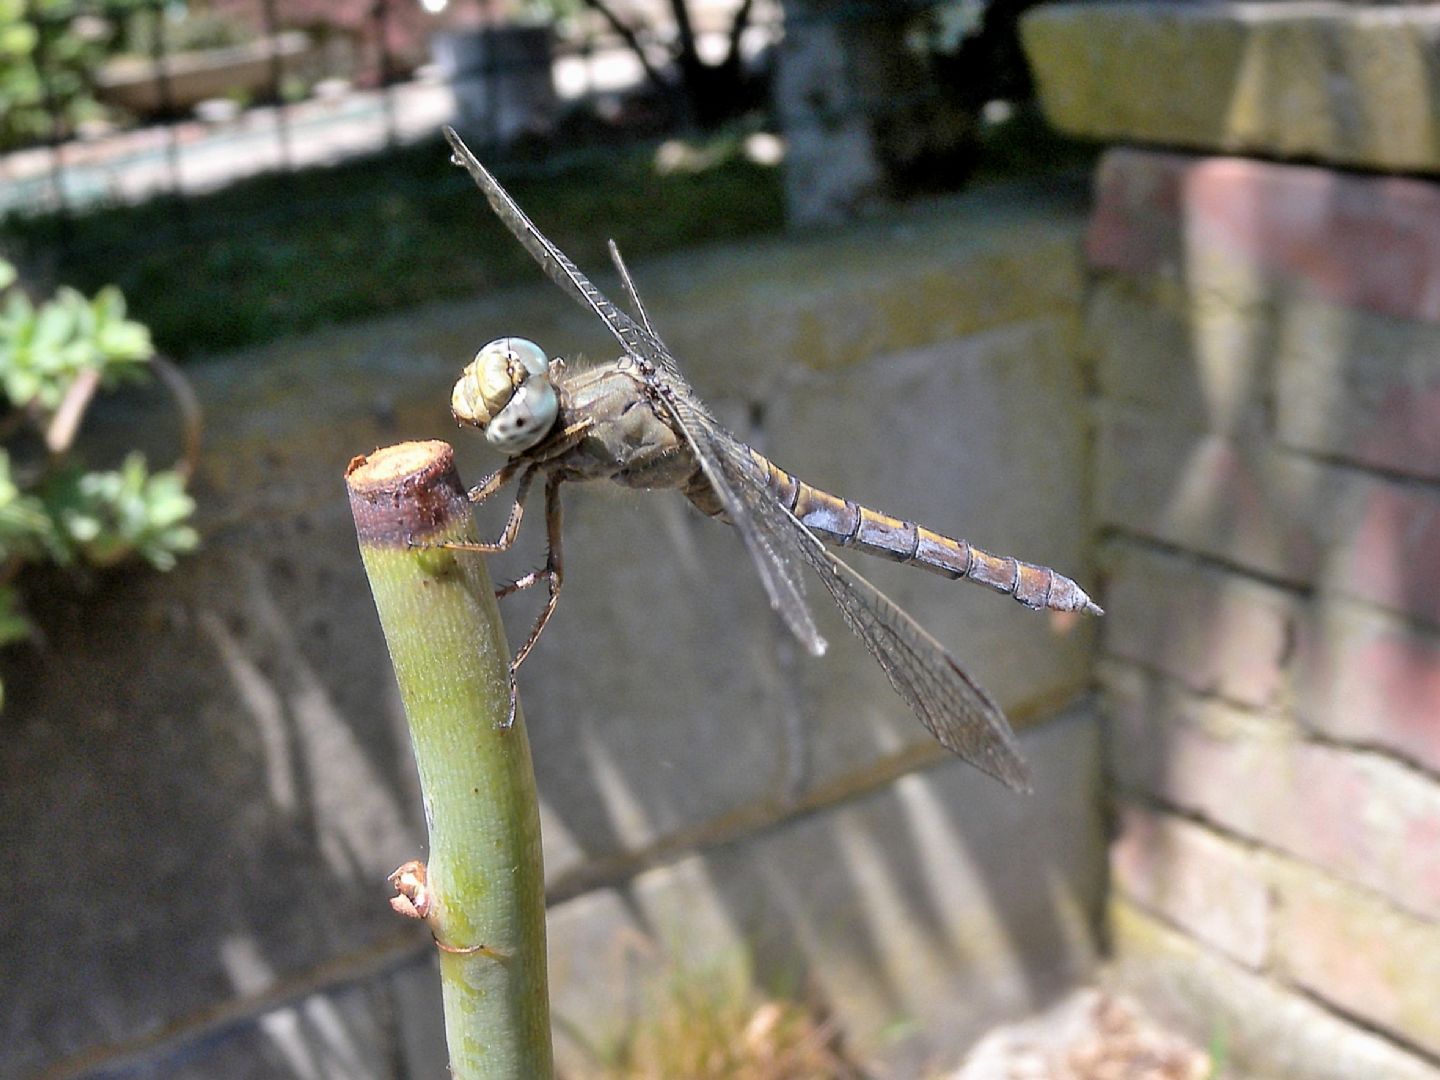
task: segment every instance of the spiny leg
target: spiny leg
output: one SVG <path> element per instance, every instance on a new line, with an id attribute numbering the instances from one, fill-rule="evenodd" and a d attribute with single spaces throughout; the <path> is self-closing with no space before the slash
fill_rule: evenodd
<path id="1" fill-rule="evenodd" d="M 523 503 L 537 466 L 530 466 L 517 488 L 516 504 L 512 509 L 504 531 L 494 547 L 454 545 L 462 550 L 479 550 L 485 552 L 495 552 L 507 550 L 515 540 L 523 513 Z M 467 493 L 469 500 L 477 505 L 493 496 L 516 472 L 525 467 L 525 462 L 512 461 L 487 477 Z M 555 444 L 565 448 L 575 445 L 594 426 L 594 418 L 585 417 L 568 425 L 553 437 Z M 496 599 L 501 599 L 530 587 L 545 579 L 545 574 L 538 572 L 531 572 L 516 580 L 504 583 L 495 590 Z"/>
<path id="2" fill-rule="evenodd" d="M 525 468 L 517 485 L 514 502 L 509 513 L 506 523 L 499 536 L 492 542 L 447 541 L 436 546 L 449 550 L 492 554 L 506 551 L 515 544 L 523 518 L 524 504 L 539 467 L 532 465 Z M 468 499 L 477 504 L 489 498 L 522 467 L 519 463 L 508 463 L 468 493 Z"/>
<path id="3" fill-rule="evenodd" d="M 546 579 L 548 584 L 548 598 L 530 634 L 516 654 L 512 667 L 517 669 L 533 648 L 556 606 L 563 579 L 562 508 L 559 493 L 561 478 L 552 474 L 547 480 L 545 494 L 545 509 L 547 536 L 547 554 L 544 569 L 526 577 L 536 576 Z"/>
<path id="4" fill-rule="evenodd" d="M 562 478 L 552 473 L 547 479 L 545 493 L 545 511 L 547 534 L 547 554 L 544 569 L 526 575 L 511 585 L 510 591 L 517 591 L 545 580 L 548 586 L 547 600 L 526 640 L 517 651 L 510 665 L 510 707 L 506 727 L 513 723 L 517 705 L 518 688 L 516 678 L 519 667 L 531 652 L 557 605 L 559 592 L 563 582 L 562 511 L 559 491 Z"/>
<path id="5" fill-rule="evenodd" d="M 531 571 L 498 587 L 495 593 L 497 599 L 503 599 L 515 593 L 529 589 L 543 582 L 550 584 L 553 592 L 558 592 L 559 584 L 556 575 L 563 576 L 563 569 L 557 565 L 560 561 L 560 518 L 562 513 L 558 497 L 558 480 L 552 485 L 547 484 L 546 505 L 547 535 L 547 561 L 543 568 Z M 549 601 L 549 607 L 553 609 L 555 602 L 553 595 Z M 541 619 L 541 626 L 549 615 L 547 611 Z M 538 636 L 538 628 L 529 644 L 533 644 L 533 638 Z"/>
<path id="6" fill-rule="evenodd" d="M 518 472 L 525 468 L 525 462 L 518 460 L 509 460 L 500 468 L 491 473 L 478 484 L 467 491 L 468 500 L 477 505 L 487 500 L 502 488 Z"/>

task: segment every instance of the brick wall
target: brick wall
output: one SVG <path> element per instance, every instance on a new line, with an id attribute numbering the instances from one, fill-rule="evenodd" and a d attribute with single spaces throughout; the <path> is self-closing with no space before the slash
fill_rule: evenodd
<path id="1" fill-rule="evenodd" d="M 1438 171 L 1435 96 L 1410 63 L 1434 36 L 1435 8 L 1281 4 L 1135 5 L 1061 4 L 1033 15 L 1026 34 L 1052 120 L 1090 138 L 1197 148 L 1190 154 L 1138 147 L 1109 149 L 1098 168 L 1086 247 L 1091 276 L 1085 335 L 1096 387 L 1097 513 L 1108 585 L 1099 671 L 1114 803 L 1110 910 L 1117 979 L 1233 1061 L 1264 1076 L 1313 1077 L 1440 1077 L 1440 182 L 1346 171 L 1338 166 Z M 1329 163 L 1295 164 L 1230 156 L 1236 150 Z"/>
<path id="2" fill-rule="evenodd" d="M 1440 185 L 1418 180 L 1353 176 L 1313 167 L 1116 149 L 1101 163 L 1086 248 L 1094 276 L 1086 326 L 1098 384 L 1098 510 L 1110 583 L 1101 670 L 1118 832 L 1112 851 L 1118 951 L 1138 983 L 1161 977 L 1165 936 L 1136 929 L 1148 921 L 1212 952 L 1221 977 L 1208 996 L 1189 999 L 1190 1023 L 1228 1025 L 1242 1050 L 1265 1056 L 1228 987 L 1254 979 L 1335 1020 L 1354 1021 L 1356 1042 L 1403 1047 L 1421 1061 L 1440 1062 L 1440 571 L 1440 309 Z M 1284 1035 L 1298 1047 L 1318 1028 L 1310 1023 Z"/>

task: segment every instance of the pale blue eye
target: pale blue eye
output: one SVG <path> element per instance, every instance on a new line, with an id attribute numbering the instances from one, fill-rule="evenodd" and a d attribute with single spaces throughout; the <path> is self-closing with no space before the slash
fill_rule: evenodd
<path id="1" fill-rule="evenodd" d="M 487 343 L 477 354 L 476 360 L 491 356 L 507 357 L 518 363 L 531 375 L 544 374 L 548 369 L 548 358 L 543 350 L 534 342 L 520 337 L 504 337 Z"/>
<path id="2" fill-rule="evenodd" d="M 536 375 L 518 388 L 507 404 L 485 429 L 486 439 L 491 445 L 507 454 L 518 454 L 541 442 L 555 422 L 558 412 L 558 399 L 554 388 L 546 377 Z"/>

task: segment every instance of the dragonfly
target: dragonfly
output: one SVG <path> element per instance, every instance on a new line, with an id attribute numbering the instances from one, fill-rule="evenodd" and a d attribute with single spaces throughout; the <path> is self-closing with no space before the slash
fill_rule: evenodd
<path id="1" fill-rule="evenodd" d="M 987 586 L 1033 609 L 1104 614 L 1075 581 L 1047 567 L 999 555 L 821 490 L 788 473 L 723 427 L 694 393 L 674 357 L 655 331 L 614 240 L 608 247 L 632 313 L 619 309 L 537 227 L 451 128 L 444 128 L 454 162 L 467 170 L 501 221 L 559 287 L 601 320 L 622 349 L 618 359 L 577 371 L 524 338 L 504 336 L 482 347 L 457 380 L 450 403 L 459 424 L 476 428 L 507 461 L 467 493 L 472 504 L 485 503 L 514 481 L 513 503 L 495 541 L 450 543 L 447 547 L 490 553 L 508 550 L 518 537 L 527 498 L 536 480 L 543 477 L 547 548 L 545 566 L 496 589 L 501 597 L 544 583 L 548 594 L 532 629 L 510 663 L 512 719 L 519 667 L 534 647 L 557 604 L 563 580 L 561 487 L 565 482 L 607 479 L 635 489 L 677 489 L 698 509 L 733 526 L 744 543 L 773 609 L 807 652 L 819 656 L 827 650 L 807 599 L 804 570 L 813 571 L 847 623 L 877 661 L 892 687 L 943 747 L 1016 791 L 1030 791 L 1030 774 L 1000 706 L 927 630 L 827 548 L 827 543 Z"/>

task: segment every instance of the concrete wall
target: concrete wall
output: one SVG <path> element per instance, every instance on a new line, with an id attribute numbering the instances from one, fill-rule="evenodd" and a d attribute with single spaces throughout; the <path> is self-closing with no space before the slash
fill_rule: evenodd
<path id="1" fill-rule="evenodd" d="M 448 435 L 448 389 L 459 367 L 485 339 L 519 331 L 560 352 L 612 353 L 597 329 L 555 289 L 537 286 L 286 343 L 195 370 L 211 426 L 199 486 L 206 546 L 172 574 L 105 579 L 79 600 L 58 588 L 41 603 L 44 647 L 6 656 L 7 705 L 0 742 L 0 841 L 13 889 L 1 945 L 0 1075 L 438 1077 L 444 1062 L 429 939 L 388 912 L 385 874 L 423 849 L 423 824 L 395 691 L 357 556 L 340 477 L 349 456 L 404 437 Z M 559 612 L 521 679 L 542 794 L 556 1016 L 598 1042 L 624 1022 L 649 971 L 728 956 L 829 1003 L 859 1050 L 907 1063 L 952 1057 L 990 1020 L 1023 1012 L 1091 970 L 1102 880 L 1096 723 L 1086 701 L 1092 627 L 1044 619 L 988 592 L 884 564 L 864 568 L 947 644 L 1012 713 L 1037 774 L 1037 795 L 1019 799 L 939 752 L 830 612 L 831 655 L 818 663 L 797 654 L 771 616 L 735 536 L 686 509 L 678 495 L 576 490 L 567 503 L 568 581 Z M 1088 438 L 1078 344 L 1082 274 L 1076 193 L 1036 188 L 983 193 L 829 237 L 698 252 L 636 269 L 653 316 L 721 415 L 783 464 L 861 501 L 1068 571 L 1088 584 Z M 456 431 L 465 475 L 477 479 L 488 462 L 473 440 Z M 474 257 L 504 242 L 477 205 Z M 530 528 L 526 553 L 494 569 L 500 577 L 539 561 L 539 531 Z M 126 439 L 153 413 L 137 409 L 113 421 Z M 521 600 L 509 614 L 522 633 L 531 613 Z"/>
<path id="2" fill-rule="evenodd" d="M 1440 172 L 1432 66 L 1438 14 L 1430 5 L 1220 4 L 1061 4 L 1036 11 L 1026 37 L 1052 120 L 1078 135 L 1209 152 L 1113 148 L 1100 165 L 1086 248 L 1092 276 L 1085 332 L 1098 386 L 1096 506 L 1108 584 L 1100 679 L 1115 800 L 1110 923 L 1118 980 L 1244 1071 L 1290 1078 L 1440 1078 L 1440 396 L 1440 184 L 1383 171 Z M 1270 161 L 1218 155 L 1243 150 Z"/>

